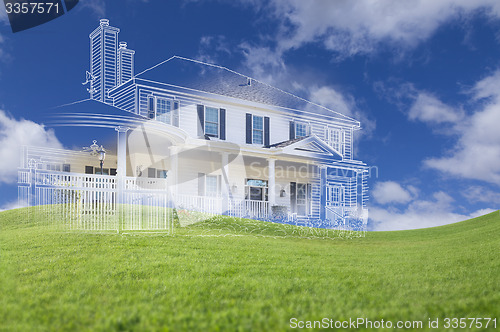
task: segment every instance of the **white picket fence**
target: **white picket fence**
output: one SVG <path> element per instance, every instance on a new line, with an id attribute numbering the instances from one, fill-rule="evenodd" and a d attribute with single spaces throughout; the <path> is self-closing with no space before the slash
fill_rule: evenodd
<path id="1" fill-rule="evenodd" d="M 41 220 L 69 229 L 93 231 L 133 231 L 156 230 L 173 231 L 174 209 L 182 226 L 208 219 L 213 216 L 225 214 L 229 216 L 264 220 L 269 217 L 269 203 L 264 201 L 236 200 L 228 200 L 224 205 L 224 200 L 220 197 L 193 196 L 187 195 L 170 195 L 166 179 L 158 179 L 125 177 L 121 180 L 114 176 L 35 170 L 20 170 L 18 175 L 19 199 L 33 207 L 30 218 Z"/>
<path id="2" fill-rule="evenodd" d="M 47 222 L 57 227 L 61 226 L 66 229 L 74 229 L 90 231 L 126 231 L 130 230 L 141 231 L 149 231 L 160 230 L 169 232 L 173 230 L 173 202 L 168 193 L 166 179 L 124 178 L 121 191 L 118 177 L 111 176 L 35 170 L 21 170 L 18 175 L 19 185 L 19 199 L 26 204 L 32 206 L 30 219 Z"/>

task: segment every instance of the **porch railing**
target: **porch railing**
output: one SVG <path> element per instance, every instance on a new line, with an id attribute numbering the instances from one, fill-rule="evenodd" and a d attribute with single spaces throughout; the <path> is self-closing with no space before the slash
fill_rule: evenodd
<path id="1" fill-rule="evenodd" d="M 174 197 L 175 205 L 178 209 L 182 209 L 191 211 L 202 212 L 212 214 L 223 214 L 222 203 L 222 198 L 218 197 L 201 196 L 197 196 L 183 195 L 179 194 Z"/>
<path id="2" fill-rule="evenodd" d="M 254 219 L 267 219 L 269 216 L 269 202 L 265 201 L 247 200 L 230 200 L 229 202 L 228 213 L 230 216 Z"/>

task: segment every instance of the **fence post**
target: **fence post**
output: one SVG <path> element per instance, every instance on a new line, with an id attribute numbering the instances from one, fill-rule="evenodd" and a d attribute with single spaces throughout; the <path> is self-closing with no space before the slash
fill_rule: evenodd
<path id="1" fill-rule="evenodd" d="M 116 193 L 117 225 L 117 232 L 119 233 L 121 229 L 121 224 L 124 218 L 123 209 L 124 199 L 124 195 L 126 171 L 126 159 L 127 137 L 127 131 L 131 128 L 122 126 L 119 126 L 114 129 L 117 131 L 117 179 L 116 183 L 117 189 Z"/>

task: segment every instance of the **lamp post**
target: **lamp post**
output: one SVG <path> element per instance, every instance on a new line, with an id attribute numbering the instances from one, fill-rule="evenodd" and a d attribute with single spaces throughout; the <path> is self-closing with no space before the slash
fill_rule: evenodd
<path id="1" fill-rule="evenodd" d="M 91 156 L 98 156 L 100 163 L 100 174 L 103 175 L 103 166 L 106 154 L 106 151 L 102 145 L 99 147 L 96 140 L 93 140 L 93 144 L 88 147 L 84 147 L 83 149 L 85 152 L 89 152 Z"/>
<path id="2" fill-rule="evenodd" d="M 106 154 L 106 152 L 102 145 L 101 146 L 98 152 L 99 156 L 100 165 L 101 171 L 101 175 L 103 175 L 103 166 Z"/>

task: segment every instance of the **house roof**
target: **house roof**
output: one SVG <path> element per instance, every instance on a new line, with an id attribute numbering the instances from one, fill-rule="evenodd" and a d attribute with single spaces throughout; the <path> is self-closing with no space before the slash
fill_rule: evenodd
<path id="1" fill-rule="evenodd" d="M 121 110 L 111 105 L 96 100 L 88 99 L 87 99 L 59 106 L 52 108 L 52 118 L 50 124 L 59 126 L 64 125 L 69 125 L 108 128 L 114 128 L 118 126 L 133 126 L 142 123 L 147 119 L 140 115 Z"/>
<path id="2" fill-rule="evenodd" d="M 272 147 L 281 148 L 286 147 L 293 144 L 303 140 L 307 137 L 299 137 L 301 138 L 297 138 L 284 141 L 269 145 L 270 146 L 266 146 L 266 148 L 274 148 Z"/>
<path id="3" fill-rule="evenodd" d="M 135 75 L 135 78 L 184 87 L 200 91 L 238 99 L 290 109 L 313 114 L 320 114 L 350 122 L 355 126 L 359 126 L 359 122 L 347 116 L 324 107 L 250 77 L 224 67 L 178 56 L 174 56 L 162 62 Z"/>
<path id="4" fill-rule="evenodd" d="M 274 144 L 269 146 L 268 148 L 276 148 L 281 150 L 280 153 L 283 154 L 294 155 L 303 157 L 314 158 L 323 160 L 338 161 L 342 161 L 343 157 L 340 153 L 314 135 L 311 136 L 303 137 L 289 140 Z"/>

